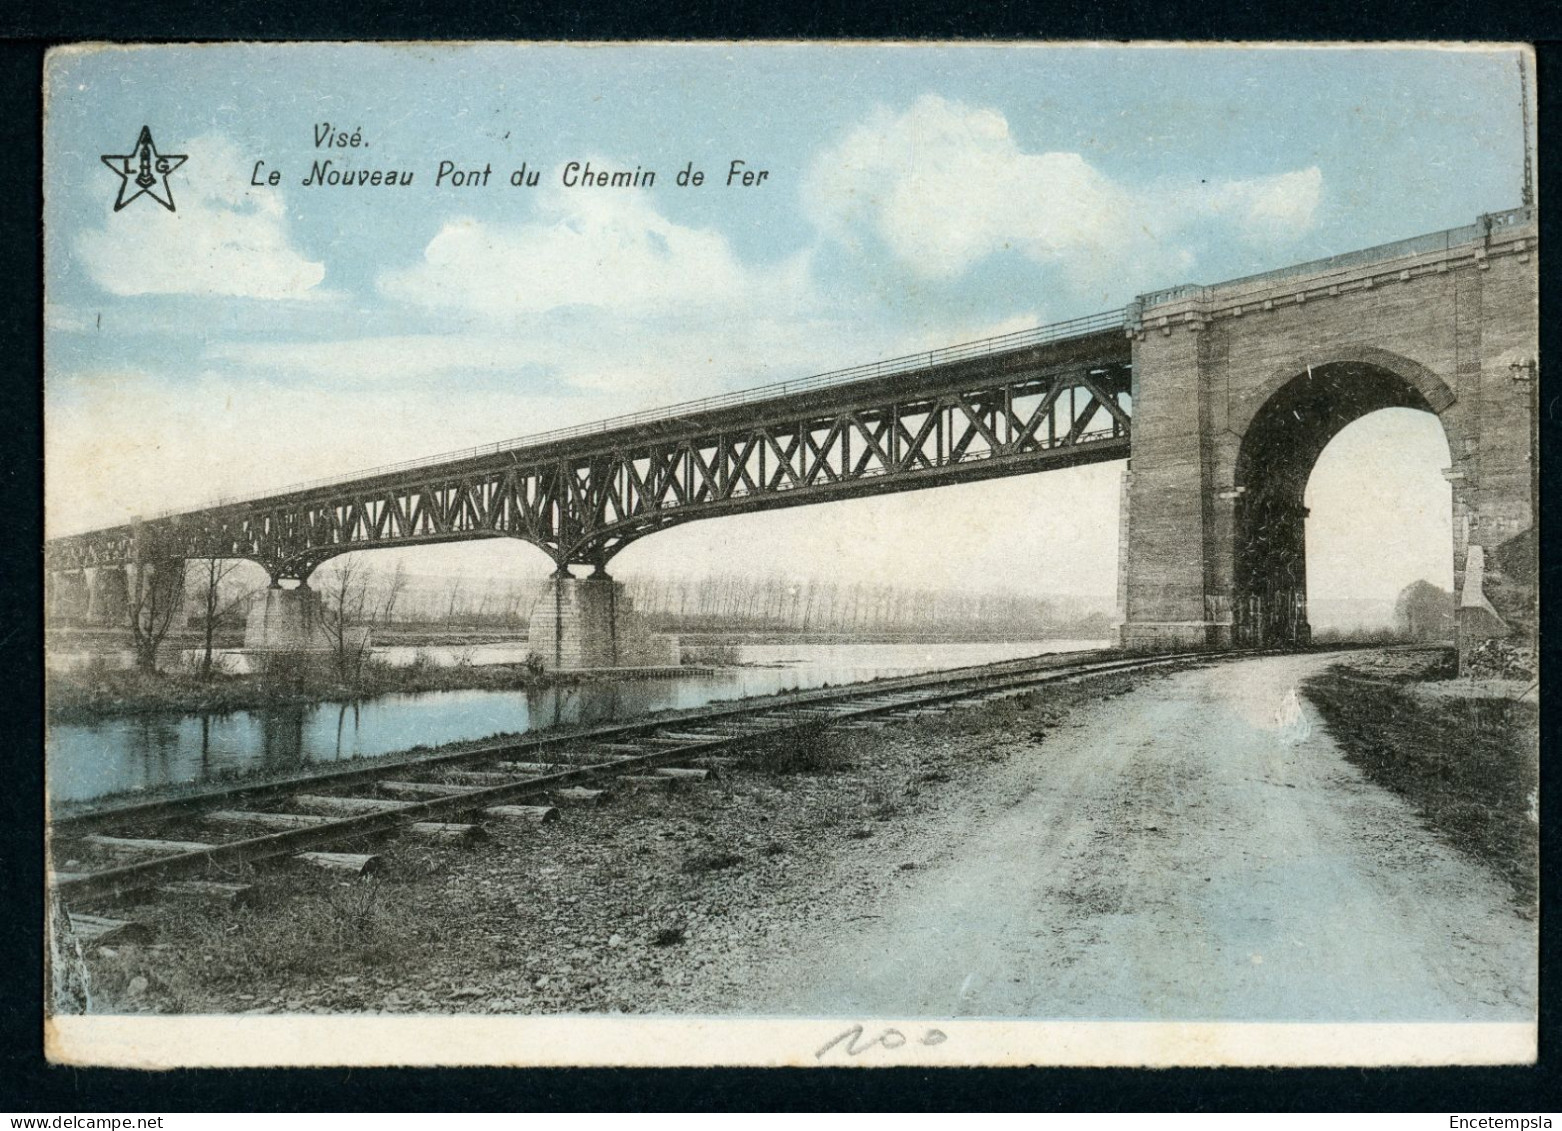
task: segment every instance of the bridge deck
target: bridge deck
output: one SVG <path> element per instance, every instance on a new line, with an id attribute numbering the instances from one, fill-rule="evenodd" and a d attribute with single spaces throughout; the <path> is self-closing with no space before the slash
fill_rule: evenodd
<path id="1" fill-rule="evenodd" d="M 630 541 L 677 522 L 716 515 L 930 486 L 1127 456 L 1129 348 L 1121 310 L 806 378 L 329 479 L 60 539 L 45 544 L 47 568 L 56 570 L 179 557 L 244 557 L 259 561 L 277 577 L 305 577 L 321 560 L 356 548 L 507 536 L 535 542 L 559 561 L 600 564 Z"/>

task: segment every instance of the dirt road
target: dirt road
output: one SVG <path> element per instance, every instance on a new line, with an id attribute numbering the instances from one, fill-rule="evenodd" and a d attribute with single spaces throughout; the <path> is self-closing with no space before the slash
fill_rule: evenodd
<path id="1" fill-rule="evenodd" d="M 1344 1021 L 1525 1020 L 1533 1016 L 1535 997 L 1534 925 L 1518 916 L 1501 881 L 1435 839 L 1403 801 L 1366 781 L 1343 757 L 1299 693 L 1300 681 L 1329 661 L 1327 656 L 1267 658 L 1180 673 L 1103 704 L 1079 727 L 1052 735 L 1005 764 L 1017 802 L 976 822 L 949 815 L 947 828 L 927 833 L 950 847 L 867 916 L 831 928 L 774 965 L 744 993 L 746 1012 L 864 1016 L 1022 1016 L 1041 1019 Z"/>

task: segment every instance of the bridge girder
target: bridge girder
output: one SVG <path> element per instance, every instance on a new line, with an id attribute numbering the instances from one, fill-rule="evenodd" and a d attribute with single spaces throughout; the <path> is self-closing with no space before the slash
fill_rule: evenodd
<path id="1" fill-rule="evenodd" d="M 1024 473 L 1128 456 L 1130 369 L 1124 351 L 1101 358 L 1038 366 L 1033 356 L 988 362 L 954 382 L 904 377 L 837 404 L 753 403 L 739 420 L 665 422 L 544 456 L 520 450 L 357 480 L 294 495 L 279 495 L 52 541 L 44 547 L 50 571 L 157 558 L 237 558 L 258 561 L 274 578 L 305 580 L 324 560 L 354 550 L 506 537 L 529 542 L 550 555 L 561 572 L 580 564 L 602 572 L 608 560 L 632 542 L 674 525 L 698 519 Z"/>

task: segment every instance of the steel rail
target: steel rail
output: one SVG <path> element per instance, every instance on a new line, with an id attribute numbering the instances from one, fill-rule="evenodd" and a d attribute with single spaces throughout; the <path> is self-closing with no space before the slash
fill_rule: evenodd
<path id="1" fill-rule="evenodd" d="M 749 717 L 763 711 L 828 703 L 969 679 L 991 678 L 1013 672 L 1043 671 L 1097 661 L 1098 656 L 1117 656 L 1108 648 L 1075 653 L 1057 653 L 958 668 L 896 676 L 861 683 L 799 690 L 764 698 L 718 702 L 679 712 L 598 725 L 556 734 L 546 730 L 413 757 L 385 756 L 347 768 L 332 766 L 319 771 L 248 784 L 238 782 L 216 789 L 151 800 L 120 803 L 54 817 L 51 824 L 56 834 L 72 834 L 105 825 L 162 820 L 211 804 L 262 801 L 307 787 L 316 788 L 370 782 L 390 771 L 405 772 L 436 768 L 452 768 L 501 756 L 538 753 L 563 745 L 634 737 L 649 730 L 698 725 L 735 717 Z"/>
<path id="2" fill-rule="evenodd" d="M 517 777 L 515 781 L 425 800 L 401 803 L 396 808 L 348 816 L 314 825 L 255 836 L 85 873 L 57 877 L 52 888 L 62 898 L 110 897 L 178 879 L 213 866 L 231 865 L 296 854 L 340 842 L 367 838 L 420 822 L 437 821 L 542 794 L 560 787 L 709 756 L 718 751 L 771 740 L 796 732 L 980 696 L 1022 691 L 1031 687 L 1188 661 L 1217 661 L 1252 654 L 1248 652 L 1213 653 L 1203 651 L 995 672 L 983 669 L 963 669 L 967 674 L 922 685 L 895 689 L 866 684 L 847 692 L 812 700 L 846 708 L 831 714 L 769 720 L 776 724 L 552 772 Z M 642 724 L 638 729 L 649 732 L 743 716 L 759 721 L 806 705 L 793 701 L 784 703 L 747 703 L 715 715 Z M 409 769 L 449 768 L 449 759 L 376 767 L 370 776 L 382 778 Z M 485 761 L 512 750 L 502 745 L 477 755 Z M 303 783 L 276 784 L 276 792 L 295 792 Z M 554 741 L 580 744 L 583 736 L 574 735 Z M 190 809 L 209 807 L 215 799 L 209 797 Z M 468 759 L 478 752 L 461 752 Z"/>

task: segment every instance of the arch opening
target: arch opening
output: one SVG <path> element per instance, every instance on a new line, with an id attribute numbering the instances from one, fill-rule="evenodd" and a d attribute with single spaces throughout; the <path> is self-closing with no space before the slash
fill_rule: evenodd
<path id="1" fill-rule="evenodd" d="M 1235 560 L 1233 578 L 1233 642 L 1242 647 L 1293 647 L 1308 644 L 1313 636 L 1308 603 L 1308 488 L 1325 449 L 1348 427 L 1386 409 L 1412 410 L 1437 417 L 1436 409 L 1416 383 L 1382 365 L 1353 361 L 1312 366 L 1283 385 L 1256 413 L 1242 441 L 1236 467 Z M 1358 460 L 1351 473 L 1359 484 L 1371 484 L 1377 460 Z M 1372 548 L 1358 543 L 1351 551 L 1334 547 L 1332 552 L 1366 555 Z M 1398 524 L 1406 517 L 1384 513 L 1379 521 Z M 1329 492 L 1332 506 L 1342 502 L 1337 487 Z M 1349 506 L 1367 499 L 1371 492 L 1363 491 Z M 1390 449 L 1383 450 L 1382 460 L 1397 459 Z"/>

